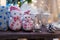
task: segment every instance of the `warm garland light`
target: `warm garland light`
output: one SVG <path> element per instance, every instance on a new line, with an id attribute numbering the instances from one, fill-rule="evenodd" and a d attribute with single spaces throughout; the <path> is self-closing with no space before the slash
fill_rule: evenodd
<path id="1" fill-rule="evenodd" d="M 31 5 L 32 8 L 36 9 L 37 8 L 34 4 L 33 2 Z"/>
<path id="2" fill-rule="evenodd" d="M 20 2 L 17 3 L 20 4 Z"/>
<path id="3" fill-rule="evenodd" d="M 31 6 L 35 9 L 37 8 L 35 5 L 36 2 L 37 4 L 37 0 L 32 0 L 32 2 Z"/>
<path id="4" fill-rule="evenodd" d="M 37 0 L 32 0 L 33 3 L 37 3 Z"/>
<path id="5" fill-rule="evenodd" d="M 48 19 L 48 23 L 52 23 L 52 20 L 50 19 Z"/>
<path id="6" fill-rule="evenodd" d="M 41 7 L 45 6 L 44 5 L 44 1 L 41 1 L 40 6 Z"/>
<path id="7" fill-rule="evenodd" d="M 44 1 L 41 1 L 42 4 L 44 4 Z"/>
<path id="8" fill-rule="evenodd" d="M 34 6 L 33 2 L 31 5 L 32 6 Z"/>
<path id="9" fill-rule="evenodd" d="M 18 3 L 18 6 L 20 6 L 20 0 Z"/>

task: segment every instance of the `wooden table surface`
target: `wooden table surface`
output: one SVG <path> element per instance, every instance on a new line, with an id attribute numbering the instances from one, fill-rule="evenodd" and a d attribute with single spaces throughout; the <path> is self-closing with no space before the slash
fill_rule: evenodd
<path id="1" fill-rule="evenodd" d="M 12 32 L 8 31 L 6 32 L 0 32 L 0 39 L 4 38 L 5 39 L 10 39 L 23 38 L 29 38 L 33 39 L 44 38 L 59 38 L 60 36 L 60 31 L 57 31 L 54 33 L 42 32 L 38 33 L 40 32 Z"/>

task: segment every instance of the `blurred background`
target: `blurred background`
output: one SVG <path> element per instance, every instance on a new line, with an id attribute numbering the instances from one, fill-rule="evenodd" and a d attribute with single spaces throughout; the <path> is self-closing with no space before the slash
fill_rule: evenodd
<path id="1" fill-rule="evenodd" d="M 60 0 L 0 0 L 0 6 L 5 6 L 9 8 L 9 7 L 14 5 L 15 6 L 21 7 L 23 4 L 23 3 L 27 2 L 31 7 L 37 10 L 37 8 L 38 10 L 39 8 L 38 13 L 44 12 L 48 12 L 48 15 L 50 12 L 50 19 L 49 17 L 48 22 L 56 22 L 60 20 Z"/>
<path id="2" fill-rule="evenodd" d="M 51 20 L 50 18 L 48 22 L 57 21 L 59 20 L 60 16 L 60 0 L 0 0 L 0 6 L 5 6 L 9 7 L 13 5 L 18 6 L 20 7 L 24 2 L 28 2 L 33 8 L 38 9 L 39 9 L 39 8 L 43 10 L 44 9 L 46 11 L 50 12 L 52 17 L 51 16 Z"/>
<path id="3" fill-rule="evenodd" d="M 9 7 L 13 5 L 21 7 L 20 6 L 26 1 L 29 3 L 30 3 L 31 6 L 36 9 L 39 9 L 43 10 L 44 8 L 44 11 L 46 11 L 50 12 L 52 17 L 51 18 L 50 20 L 49 18 L 49 22 L 56 21 L 58 21 L 60 17 L 60 0 L 4 0 L 0 0 L 0 6 L 5 6 Z M 42 8 L 42 9 L 41 9 L 41 8 Z"/>

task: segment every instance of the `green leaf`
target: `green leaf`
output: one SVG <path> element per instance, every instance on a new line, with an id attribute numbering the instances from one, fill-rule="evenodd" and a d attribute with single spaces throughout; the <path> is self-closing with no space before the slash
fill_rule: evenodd
<path id="1" fill-rule="evenodd" d="M 19 7 L 20 7 L 27 1 L 28 3 L 32 3 L 32 0 L 26 0 L 24 2 L 20 2 Z"/>
<path id="2" fill-rule="evenodd" d="M 32 3 L 32 0 L 25 0 L 29 3 Z"/>

